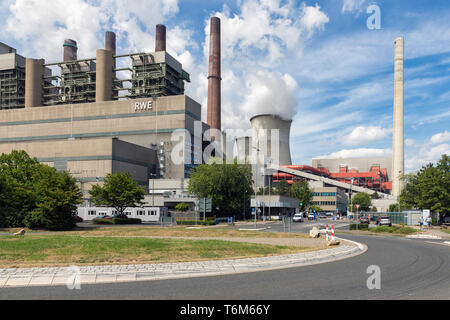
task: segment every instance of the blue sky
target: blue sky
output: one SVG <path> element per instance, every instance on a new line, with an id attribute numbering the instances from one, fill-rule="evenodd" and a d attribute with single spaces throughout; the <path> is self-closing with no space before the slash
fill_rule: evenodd
<path id="1" fill-rule="evenodd" d="M 0 40 L 17 48 L 20 54 L 35 58 L 44 58 L 49 62 L 61 60 L 63 38 L 71 38 L 78 41 L 80 58 L 95 57 L 95 49 L 102 48 L 105 30 L 114 30 L 118 36 L 118 52 L 123 53 L 154 49 L 154 33 L 157 22 L 168 26 L 168 51 L 182 62 L 185 69 L 191 73 L 192 83 L 188 85 L 187 94 L 201 103 L 206 115 L 207 83 L 208 25 L 210 16 L 218 16 L 222 19 L 223 73 L 223 127 L 238 135 L 245 134 L 251 116 L 262 113 L 273 112 L 293 119 L 291 150 L 294 162 L 298 164 L 310 164 L 312 158 L 324 156 L 341 157 L 376 156 L 389 156 L 392 143 L 393 65 L 394 39 L 402 35 L 405 39 L 405 107 L 406 171 L 411 172 L 430 162 L 437 161 L 443 153 L 450 154 L 450 4 L 446 1 L 400 0 L 380 1 L 350 0 L 318 1 L 244 0 L 229 1 L 167 0 L 138 1 L 104 0 L 43 1 L 39 0 L 3 0 L 0 4 L 0 23 L 3 31 Z M 374 3 L 381 9 L 381 30 L 368 30 L 366 23 L 370 15 L 365 9 Z"/>

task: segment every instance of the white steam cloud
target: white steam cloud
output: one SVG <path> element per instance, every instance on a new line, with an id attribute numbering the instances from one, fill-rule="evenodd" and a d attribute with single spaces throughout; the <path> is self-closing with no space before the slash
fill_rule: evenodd
<path id="1" fill-rule="evenodd" d="M 246 97 L 243 104 L 242 109 L 248 113 L 261 114 L 275 114 L 286 120 L 292 120 L 298 109 L 298 100 L 296 96 L 298 85 L 295 79 L 288 74 L 283 74 L 276 72 L 258 71 L 248 76 L 246 83 Z"/>

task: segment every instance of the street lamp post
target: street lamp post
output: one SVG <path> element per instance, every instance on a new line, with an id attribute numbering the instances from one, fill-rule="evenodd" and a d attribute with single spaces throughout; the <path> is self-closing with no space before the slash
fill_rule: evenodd
<path id="1" fill-rule="evenodd" d="M 255 180 L 255 230 L 257 227 L 257 189 L 258 169 L 258 157 L 260 149 L 256 147 L 254 147 L 252 148 L 256 150 L 256 163 Z"/>
<path id="2" fill-rule="evenodd" d="M 153 178 L 152 181 L 152 207 L 156 206 L 155 205 L 155 184 L 156 174 L 153 174 L 152 172 L 151 177 Z"/>
<path id="3" fill-rule="evenodd" d="M 400 194 L 398 197 L 398 204 L 399 214 L 401 212 L 400 201 Z M 400 175 L 402 171 L 399 171 L 399 175 Z"/>
<path id="4" fill-rule="evenodd" d="M 351 206 L 350 207 L 352 215 L 353 215 L 353 211 L 352 200 L 352 188 L 354 179 L 352 178 L 351 180 L 350 193 Z"/>

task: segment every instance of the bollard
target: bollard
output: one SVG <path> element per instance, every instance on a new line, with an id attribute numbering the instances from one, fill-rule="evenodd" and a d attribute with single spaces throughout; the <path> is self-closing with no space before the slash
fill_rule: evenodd
<path id="1" fill-rule="evenodd" d="M 336 240 L 335 239 L 335 234 L 334 225 L 331 226 L 332 236 L 332 241 Z"/>
<path id="2" fill-rule="evenodd" d="M 326 228 L 326 240 L 328 243 L 329 239 L 329 227 L 327 223 Z"/>

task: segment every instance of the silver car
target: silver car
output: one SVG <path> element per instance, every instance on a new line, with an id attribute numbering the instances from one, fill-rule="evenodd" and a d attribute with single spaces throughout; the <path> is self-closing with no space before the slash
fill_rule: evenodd
<path id="1" fill-rule="evenodd" d="M 295 214 L 293 218 L 293 222 L 303 222 L 303 214 Z"/>
<path id="2" fill-rule="evenodd" d="M 392 226 L 392 222 L 390 218 L 391 217 L 387 217 L 385 216 L 380 218 L 379 225 L 382 226 L 384 225 L 385 226 L 387 225 L 391 227 Z"/>

